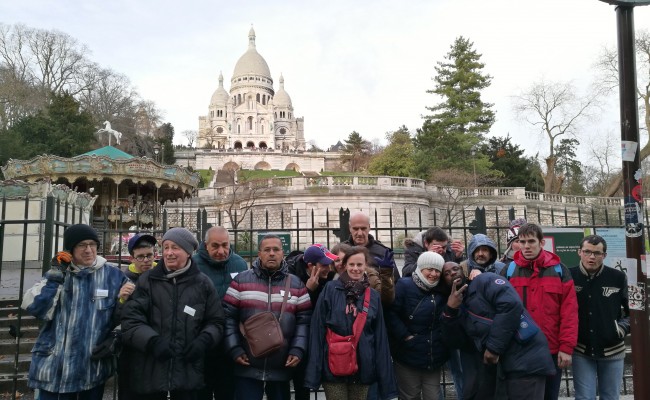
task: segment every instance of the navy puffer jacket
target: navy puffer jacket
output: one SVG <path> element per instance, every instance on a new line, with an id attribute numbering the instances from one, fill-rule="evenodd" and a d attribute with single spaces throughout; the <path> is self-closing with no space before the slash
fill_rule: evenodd
<path id="1" fill-rule="evenodd" d="M 430 291 L 425 291 L 418 287 L 410 276 L 399 280 L 396 286 L 396 297 L 386 314 L 387 329 L 391 338 L 391 351 L 393 358 L 403 364 L 416 368 L 431 370 L 435 370 L 446 362 L 449 357 L 449 352 L 447 346 L 443 345 L 440 317 L 445 306 L 447 297 L 442 293 L 442 289 L 437 286 Z M 413 338 L 407 341 L 405 339 L 412 334 Z"/>
<path id="2" fill-rule="evenodd" d="M 519 343 L 513 337 L 519 325 L 523 306 L 518 294 L 506 279 L 494 273 L 483 273 L 474 278 L 469 284 L 462 306 L 458 309 L 445 308 L 442 319 L 443 340 L 451 347 L 461 348 L 462 351 L 483 353 L 487 349 L 500 356 L 500 364 L 505 374 L 513 376 L 542 375 L 554 375 L 555 369 L 544 334 L 540 329 L 534 337 L 525 343 Z"/>
<path id="3" fill-rule="evenodd" d="M 328 348 L 326 340 L 326 328 L 330 328 L 336 333 L 343 336 L 351 335 L 355 316 L 346 313 L 346 296 L 343 283 L 339 280 L 328 282 L 321 294 L 314 310 L 310 332 L 309 361 L 305 378 L 305 386 L 314 390 L 320 386 L 321 382 L 350 383 L 359 383 L 367 385 L 378 382 L 379 386 L 379 398 L 384 399 L 391 399 L 397 397 L 396 381 L 394 375 L 388 340 L 379 293 L 372 289 L 369 308 L 366 323 L 357 347 L 357 361 L 359 369 L 355 375 L 346 377 L 336 377 L 330 371 L 328 365 Z M 357 309 L 361 310 L 363 306 L 363 295 L 360 295 L 356 305 Z"/>

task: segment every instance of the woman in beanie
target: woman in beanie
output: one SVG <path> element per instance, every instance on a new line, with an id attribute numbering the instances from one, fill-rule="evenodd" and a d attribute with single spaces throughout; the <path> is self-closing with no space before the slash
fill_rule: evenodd
<path id="1" fill-rule="evenodd" d="M 221 340 L 224 324 L 224 314 L 213 284 L 207 276 L 201 273 L 191 256 L 198 247 L 198 241 L 191 232 L 184 228 L 171 228 L 162 238 L 162 259 L 158 266 L 143 273 L 131 298 L 124 306 L 122 325 L 124 343 L 132 348 L 131 388 L 145 399 L 167 400 L 168 392 L 172 400 L 192 399 L 203 385 L 204 355 Z"/>
<path id="2" fill-rule="evenodd" d="M 442 344 L 440 318 L 449 293 L 449 288 L 440 282 L 442 270 L 445 261 L 441 255 L 431 250 L 421 254 L 417 260 L 416 268 L 412 275 L 398 280 L 395 289 L 395 300 L 388 310 L 386 319 L 391 342 L 391 348 L 399 391 L 399 398 L 405 400 L 437 400 L 439 396 L 441 367 L 449 357 L 447 347 Z"/>
<path id="3" fill-rule="evenodd" d="M 519 234 L 518 236 L 519 228 L 527 223 L 526 219 L 522 218 L 518 218 L 511 221 L 508 229 L 506 233 L 507 248 L 503 255 L 501 260 L 504 264 L 508 264 L 514 260 L 514 253 L 520 250 L 520 246 L 518 240 Z"/>
<path id="4" fill-rule="evenodd" d="M 328 283 L 319 297 L 312 316 L 309 346 L 309 359 L 306 371 L 305 386 L 316 391 L 322 382 L 327 399 L 365 400 L 371 383 L 379 383 L 379 399 L 392 399 L 397 397 L 397 393 L 381 302 L 379 293 L 369 287 L 368 277 L 365 272 L 370 258 L 367 248 L 360 246 L 354 246 L 343 257 L 344 272 L 335 280 Z M 356 349 L 358 370 L 355 374 L 348 376 L 335 376 L 331 371 L 328 364 L 328 349 L 326 334 L 328 328 L 335 333 L 342 336 L 353 335 L 352 327 L 358 315 L 363 309 L 364 298 L 366 290 L 370 290 L 370 300 L 367 312 L 367 318 Z"/>

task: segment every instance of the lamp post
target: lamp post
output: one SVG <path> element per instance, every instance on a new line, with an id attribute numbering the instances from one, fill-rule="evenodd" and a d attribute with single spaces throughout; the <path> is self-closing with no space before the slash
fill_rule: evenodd
<path id="1" fill-rule="evenodd" d="M 643 260 L 645 255 L 644 222 L 643 214 L 638 210 L 643 210 L 643 199 L 637 193 L 641 193 L 641 179 L 636 176 L 641 167 L 640 162 L 638 115 L 635 51 L 634 18 L 634 6 L 650 5 L 650 1 L 644 0 L 601 0 L 616 6 L 618 50 L 620 111 L 621 139 L 623 143 L 634 143 L 634 155 L 623 156 L 622 165 L 626 236 L 625 240 L 627 257 L 636 261 L 637 285 L 639 289 L 638 300 L 634 308 L 630 310 L 630 315 L 634 395 L 635 399 L 650 399 L 650 382 L 647 378 L 648 364 L 650 357 L 650 329 L 649 324 L 650 312 L 647 297 L 647 273 Z"/>
<path id="2" fill-rule="evenodd" d="M 153 148 L 154 153 L 156 162 L 159 162 L 159 155 L 161 148 L 159 144 L 157 143 L 156 143 Z"/>

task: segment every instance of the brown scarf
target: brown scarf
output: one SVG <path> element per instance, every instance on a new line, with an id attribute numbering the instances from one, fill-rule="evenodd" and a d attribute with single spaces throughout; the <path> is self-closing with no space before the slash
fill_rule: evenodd
<path id="1" fill-rule="evenodd" d="M 344 286 L 346 297 L 346 313 L 350 314 L 351 313 L 356 317 L 357 311 L 356 304 L 359 298 L 365 291 L 365 289 L 369 287 L 369 283 L 367 275 L 364 274 L 363 278 L 357 281 L 355 280 L 351 280 L 346 271 L 339 276 L 339 280 L 344 284 Z"/>

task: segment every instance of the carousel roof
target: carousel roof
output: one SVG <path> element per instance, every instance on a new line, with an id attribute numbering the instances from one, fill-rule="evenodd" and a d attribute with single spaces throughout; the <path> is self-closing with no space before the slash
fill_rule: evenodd
<path id="1" fill-rule="evenodd" d="M 99 156 L 105 156 L 109 158 L 114 160 L 121 159 L 131 159 L 135 157 L 127 153 L 112 146 L 106 146 L 80 155 L 81 156 L 90 156 L 94 155 Z"/>
<path id="2" fill-rule="evenodd" d="M 191 196 L 193 190 L 198 187 L 200 178 L 198 174 L 184 167 L 177 165 L 162 165 L 147 157 L 134 157 L 122 151 L 111 146 L 107 146 L 72 158 L 67 158 L 51 155 L 41 155 L 28 160 L 9 160 L 7 164 L 1 168 L 6 179 L 18 179 L 32 182 L 47 179 L 55 182 L 60 179 L 64 179 L 72 184 L 78 179 L 101 181 L 108 178 L 118 184 L 127 181 L 139 184 L 152 183 L 155 187 L 171 189 L 175 194 L 170 194 L 169 199 Z"/>

